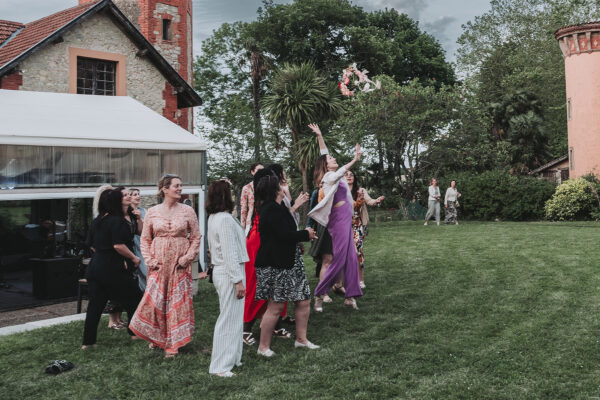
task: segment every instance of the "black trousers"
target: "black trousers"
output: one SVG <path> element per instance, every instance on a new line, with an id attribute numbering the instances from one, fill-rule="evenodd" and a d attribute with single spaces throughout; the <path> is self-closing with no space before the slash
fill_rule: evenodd
<path id="1" fill-rule="evenodd" d="M 128 325 L 132 318 L 142 297 L 142 294 L 135 280 L 131 279 L 126 279 L 123 281 L 107 283 L 95 280 L 88 280 L 88 304 L 84 330 L 83 345 L 91 345 L 96 343 L 97 337 L 97 328 L 104 308 L 109 299 L 120 303 L 128 314 Z M 129 334 L 133 336 L 133 332 L 128 329 Z"/>

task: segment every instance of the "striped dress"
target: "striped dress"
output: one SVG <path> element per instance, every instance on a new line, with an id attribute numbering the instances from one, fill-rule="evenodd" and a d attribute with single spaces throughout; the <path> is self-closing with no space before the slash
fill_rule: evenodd
<path id="1" fill-rule="evenodd" d="M 249 260 L 246 248 L 246 243 L 243 229 L 230 213 L 224 212 L 209 215 L 207 237 L 213 268 L 213 282 L 219 298 L 220 313 L 215 326 L 212 351 L 209 372 L 213 374 L 227 372 L 237 365 L 241 365 L 243 342 L 244 299 L 237 299 L 234 284 L 241 281 L 245 284 L 245 263 Z"/>

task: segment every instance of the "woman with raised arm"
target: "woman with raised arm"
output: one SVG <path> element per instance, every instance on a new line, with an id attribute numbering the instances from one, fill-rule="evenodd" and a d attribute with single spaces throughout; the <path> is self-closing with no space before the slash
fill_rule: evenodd
<path id="1" fill-rule="evenodd" d="M 358 260 L 352 227 L 353 201 L 347 182 L 343 179 L 345 174 L 359 159 L 362 154 L 357 143 L 353 160 L 339 169 L 335 158 L 329 155 L 320 130 L 317 124 L 309 124 L 310 129 L 317 135 L 322 156 L 317 159 L 315 166 L 315 175 L 322 174 L 321 182 L 325 197 L 309 214 L 311 218 L 326 227 L 332 238 L 333 250 L 333 258 L 326 270 L 323 277 L 315 290 L 315 309 L 322 308 L 322 297 L 332 288 L 339 276 L 343 275 L 345 290 L 345 305 L 357 309 L 356 297 L 362 296 L 358 273 Z"/>
<path id="2" fill-rule="evenodd" d="M 371 198 L 365 188 L 360 188 L 356 178 L 352 171 L 346 171 L 345 177 L 351 192 L 354 202 L 353 206 L 354 212 L 352 220 L 353 229 L 359 264 L 359 276 L 361 289 L 365 289 L 364 276 L 364 239 L 366 235 L 366 228 L 369 222 L 367 207 L 381 204 L 385 197 L 381 196 L 376 199 Z"/>
<path id="3" fill-rule="evenodd" d="M 152 349 L 158 347 L 165 350 L 165 357 L 175 357 L 179 348 L 190 342 L 194 331 L 194 313 L 192 301 L 193 291 L 192 285 L 191 264 L 198 254 L 201 236 L 199 232 L 198 220 L 193 208 L 178 202 L 181 197 L 182 187 L 181 179 L 175 175 L 168 174 L 162 177 L 158 184 L 158 196 L 164 199 L 162 203 L 149 209 L 146 216 L 141 237 L 141 251 L 148 267 L 147 288 L 130 325 L 131 330 L 139 337 L 149 342 Z M 199 279 L 205 279 L 206 272 L 199 274 Z"/>

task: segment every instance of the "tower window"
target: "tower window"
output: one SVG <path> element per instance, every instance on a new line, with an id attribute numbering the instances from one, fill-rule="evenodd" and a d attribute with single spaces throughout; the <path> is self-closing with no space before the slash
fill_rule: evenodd
<path id="1" fill-rule="evenodd" d="M 569 159 L 569 169 L 572 170 L 574 169 L 574 150 L 572 146 L 571 148 L 570 146 L 568 155 Z"/>
<path id="2" fill-rule="evenodd" d="M 162 28 L 163 28 L 162 32 L 162 36 L 163 40 L 171 40 L 172 36 L 171 27 L 171 20 L 167 19 L 163 19 L 162 22 Z"/>

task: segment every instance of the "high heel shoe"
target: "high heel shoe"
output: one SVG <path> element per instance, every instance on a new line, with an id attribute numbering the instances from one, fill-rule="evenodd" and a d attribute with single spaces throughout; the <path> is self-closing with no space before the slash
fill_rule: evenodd
<path id="1" fill-rule="evenodd" d="M 344 301 L 344 305 L 349 308 L 351 308 L 355 310 L 357 310 L 359 309 L 357 305 L 356 299 L 352 298 L 348 298 Z"/>

